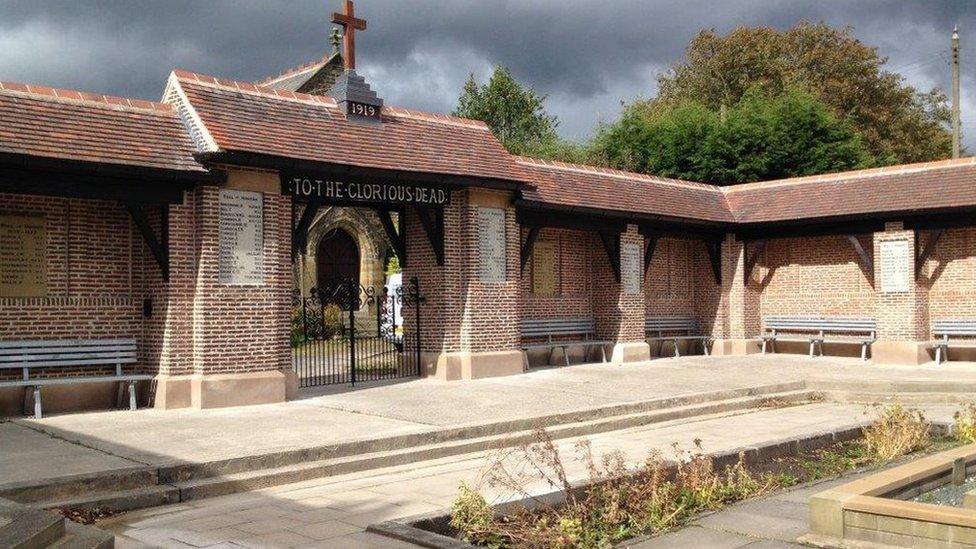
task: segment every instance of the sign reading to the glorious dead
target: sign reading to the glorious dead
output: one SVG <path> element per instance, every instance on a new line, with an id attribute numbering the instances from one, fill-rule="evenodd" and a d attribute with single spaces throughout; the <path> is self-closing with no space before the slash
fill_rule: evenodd
<path id="1" fill-rule="evenodd" d="M 479 254 L 480 259 L 479 272 L 481 281 L 485 283 L 504 283 L 506 276 L 505 209 L 480 207 L 478 212 Z"/>
<path id="2" fill-rule="evenodd" d="M 552 241 L 539 241 L 534 244 L 532 255 L 532 293 L 541 296 L 551 296 L 556 294 L 556 243 Z"/>
<path id="3" fill-rule="evenodd" d="M 43 297 L 47 294 L 46 271 L 46 238 L 44 218 L 39 216 L 0 215 L 0 297 Z"/>
<path id="4" fill-rule="evenodd" d="M 283 173 L 281 177 L 282 193 L 296 198 L 309 199 L 320 199 L 326 202 L 334 202 L 348 204 L 410 204 L 434 206 L 444 206 L 450 203 L 450 192 L 445 189 L 427 185 L 408 183 L 386 183 L 382 182 L 368 183 L 336 181 Z"/>
<path id="5" fill-rule="evenodd" d="M 235 190 L 221 190 L 219 197 L 219 280 L 220 284 L 238 285 L 263 284 L 263 197 L 261 193 Z"/>
<path id="6" fill-rule="evenodd" d="M 631 243 L 625 243 L 621 245 L 620 254 L 620 259 L 621 281 L 624 293 L 629 294 L 635 294 L 640 293 L 640 280 L 641 276 L 640 255 L 641 251 L 639 245 Z"/>
<path id="7" fill-rule="evenodd" d="M 882 241 L 879 246 L 880 260 L 881 291 L 888 293 L 908 292 L 910 287 L 910 263 L 912 250 L 907 240 L 893 240 L 891 241 Z"/>

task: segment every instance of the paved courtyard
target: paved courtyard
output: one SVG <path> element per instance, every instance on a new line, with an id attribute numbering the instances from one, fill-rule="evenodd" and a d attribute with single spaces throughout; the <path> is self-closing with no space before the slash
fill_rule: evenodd
<path id="1" fill-rule="evenodd" d="M 129 513 L 100 524 L 120 536 L 119 547 L 159 546 L 164 547 L 406 547 L 410 546 L 364 531 L 369 524 L 449 508 L 460 482 L 482 487 L 496 503 L 512 498 L 512 494 L 486 488 L 481 480 L 490 453 L 480 452 L 410 465 L 322 479 Z M 862 405 L 822 403 L 803 406 L 674 422 L 589 436 L 596 457 L 613 450 L 623 450 L 630 464 L 636 464 L 654 448 L 669 455 L 673 442 L 688 450 L 698 438 L 707 452 L 719 452 L 806 433 L 810 434 L 867 421 Z M 576 438 L 557 442 L 571 480 L 584 479 L 586 474 L 583 463 L 571 459 Z M 779 520 L 785 524 L 778 534 L 781 538 L 797 529 L 796 520 L 805 517 L 802 503 L 793 502 Z M 930 416 L 937 420 L 949 420 L 953 406 L 927 407 Z M 529 486 L 531 491 L 542 492 L 550 490 L 542 481 Z M 689 547 L 739 547 L 723 544 L 683 545 Z M 722 535 L 726 538 L 753 541 L 748 535 Z M 682 547 L 665 544 L 652 547 Z M 747 518 L 740 513 L 734 520 Z M 715 538 L 716 530 L 706 534 Z"/>
<path id="2" fill-rule="evenodd" d="M 404 434 L 430 432 L 445 428 L 524 418 L 713 391 L 801 380 L 833 385 L 874 383 L 885 389 L 896 390 L 899 384 L 924 383 L 956 388 L 971 384 L 976 388 L 976 365 L 965 363 L 916 367 L 881 367 L 846 358 L 809 358 L 793 355 L 770 356 L 670 358 L 620 366 L 597 364 L 535 370 L 519 376 L 450 382 L 422 379 L 359 387 L 337 387 L 306 391 L 300 400 L 280 404 L 209 410 L 168 410 L 110 411 L 49 416 L 41 420 L 19 419 L 0 424 L 0 447 L 16 450 L 0 453 L 0 483 L 118 469 L 125 466 L 195 463 Z"/>

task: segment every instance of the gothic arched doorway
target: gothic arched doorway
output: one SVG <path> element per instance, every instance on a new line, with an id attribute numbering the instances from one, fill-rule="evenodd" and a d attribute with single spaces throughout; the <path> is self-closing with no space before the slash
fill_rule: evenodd
<path id="1" fill-rule="evenodd" d="M 316 257 L 318 288 L 323 289 L 332 287 L 336 284 L 352 278 L 358 285 L 360 281 L 360 252 L 355 240 L 348 232 L 337 227 L 321 238 L 317 246 Z"/>

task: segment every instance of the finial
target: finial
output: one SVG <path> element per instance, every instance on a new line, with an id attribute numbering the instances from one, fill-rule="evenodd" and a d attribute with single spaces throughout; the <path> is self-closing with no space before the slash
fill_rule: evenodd
<path id="1" fill-rule="evenodd" d="M 342 37 L 337 27 L 333 27 L 330 36 L 333 49 L 333 54 L 339 54 L 339 45 Z"/>

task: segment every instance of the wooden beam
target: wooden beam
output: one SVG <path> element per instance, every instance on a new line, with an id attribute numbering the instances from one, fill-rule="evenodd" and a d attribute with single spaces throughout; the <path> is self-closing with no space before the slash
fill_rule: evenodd
<path id="1" fill-rule="evenodd" d="M 924 264 L 934 251 L 935 248 L 945 229 L 937 229 L 930 232 L 930 236 L 924 247 L 917 254 L 915 262 L 915 274 L 916 280 L 919 276 L 922 268 Z M 915 240 L 917 249 L 920 233 L 916 231 Z"/>
<path id="2" fill-rule="evenodd" d="M 619 241 L 620 233 L 612 233 L 604 231 L 599 231 L 599 235 L 604 248 L 607 254 L 610 265 L 617 283 L 621 283 L 620 260 L 620 248 Z"/>
<path id="3" fill-rule="evenodd" d="M 721 264 L 721 240 L 703 240 L 710 262 L 716 284 L 721 285 L 722 281 Z"/>
<path id="4" fill-rule="evenodd" d="M 432 247 L 436 257 L 436 263 L 441 267 L 444 263 L 444 231 L 443 208 L 436 208 L 433 212 L 429 209 L 415 205 L 412 205 L 420 220 L 424 230 Z"/>
<path id="5" fill-rule="evenodd" d="M 407 260 L 405 242 L 405 233 L 402 232 L 402 222 L 400 233 L 394 226 L 390 210 L 376 208 L 374 210 L 379 218 L 386 234 L 392 245 L 396 254 L 401 267 L 406 266 Z M 403 215 L 401 211 L 398 219 L 402 219 Z"/>
<path id="6" fill-rule="evenodd" d="M 156 235 L 151 226 L 145 212 L 139 203 L 125 202 L 123 203 L 133 220 L 154 257 L 161 271 L 162 279 L 169 282 L 169 267 L 168 246 L 164 246 L 164 242 L 168 241 L 167 231 L 167 215 L 165 211 L 161 217 L 161 238 L 157 239 Z"/>
<path id="7" fill-rule="evenodd" d="M 521 248 L 520 257 L 521 267 L 521 272 L 524 272 L 524 269 L 528 261 L 531 257 L 534 249 L 534 245 L 540 231 L 540 227 L 530 227 L 526 239 Z"/>
<path id="8" fill-rule="evenodd" d="M 322 200 L 313 200 L 308 202 L 297 225 L 293 230 L 291 255 L 293 260 L 299 251 L 303 256 L 306 252 L 308 232 L 317 213 L 322 204 Z"/>
<path id="9" fill-rule="evenodd" d="M 858 256 L 860 265 L 866 271 L 864 272 L 873 274 L 873 261 L 870 255 L 863 246 L 859 238 L 855 235 L 848 234 L 846 237 L 851 244 Z"/>
<path id="10" fill-rule="evenodd" d="M 646 274 L 654 254 L 658 240 L 658 236 L 647 236 L 646 241 L 644 256 L 644 273 L 646 277 Z"/>
<path id="11" fill-rule="evenodd" d="M 744 267 L 744 282 L 748 284 L 755 266 L 758 261 L 760 256 L 766 247 L 768 240 L 762 239 L 754 242 L 754 248 L 751 254 L 748 253 L 749 247 L 749 242 L 745 242 L 744 244 L 746 251 L 746 259 Z"/>

